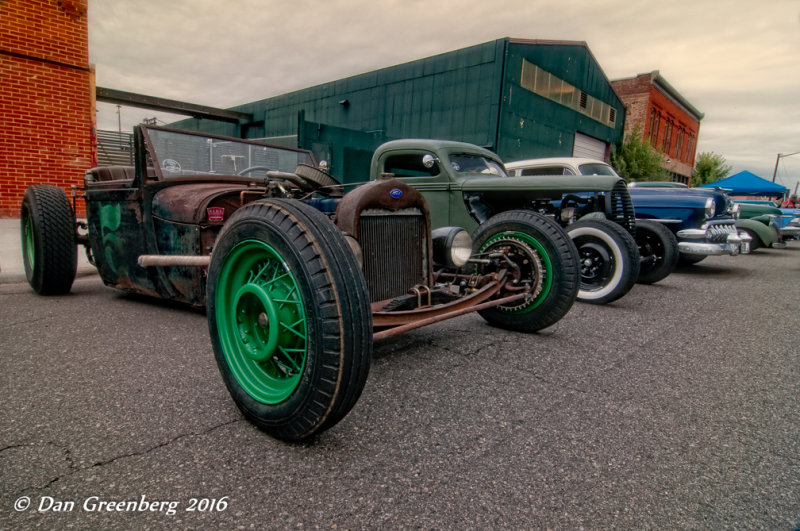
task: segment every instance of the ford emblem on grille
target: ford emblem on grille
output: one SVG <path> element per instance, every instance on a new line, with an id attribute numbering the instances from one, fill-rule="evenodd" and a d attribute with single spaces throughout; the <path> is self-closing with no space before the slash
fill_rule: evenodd
<path id="1" fill-rule="evenodd" d="M 395 188 L 390 191 L 390 194 L 392 198 L 397 199 L 402 198 L 403 194 L 402 190 Z"/>

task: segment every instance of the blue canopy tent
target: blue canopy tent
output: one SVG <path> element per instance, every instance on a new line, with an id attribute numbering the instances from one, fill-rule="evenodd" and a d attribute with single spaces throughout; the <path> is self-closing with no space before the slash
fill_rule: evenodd
<path id="1" fill-rule="evenodd" d="M 748 171 L 744 171 L 718 181 L 699 186 L 699 188 L 720 188 L 728 190 L 730 195 L 771 196 L 782 196 L 788 191 L 786 187 L 772 182 L 762 178 Z"/>

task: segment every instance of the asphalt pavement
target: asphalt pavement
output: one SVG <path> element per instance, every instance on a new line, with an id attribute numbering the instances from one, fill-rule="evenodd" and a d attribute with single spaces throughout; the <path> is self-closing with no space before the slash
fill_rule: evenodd
<path id="1" fill-rule="evenodd" d="M 67 297 L 39 297 L 23 282 L 3 281 L 0 293 L 0 529 L 191 529 L 796 529 L 800 520 L 800 318 L 800 242 L 790 242 L 786 250 L 765 249 L 744 257 L 711 257 L 652 286 L 637 285 L 621 300 L 603 307 L 577 303 L 565 318 L 541 333 L 526 335 L 494 329 L 474 313 L 376 343 L 371 372 L 362 396 L 345 420 L 308 443 L 290 445 L 270 438 L 242 418 L 224 387 L 212 355 L 204 313 L 107 289 L 96 275 L 80 276 Z M 0 261 L 4 272 L 9 267 L 4 249 Z"/>

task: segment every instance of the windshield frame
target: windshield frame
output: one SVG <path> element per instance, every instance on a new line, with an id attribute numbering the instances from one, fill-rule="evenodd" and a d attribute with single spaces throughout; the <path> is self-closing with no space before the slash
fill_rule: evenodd
<path id="1" fill-rule="evenodd" d="M 203 171 L 195 169 L 185 169 L 167 153 L 161 153 L 157 148 L 158 134 L 177 135 L 183 137 L 204 140 L 210 147 L 213 154 L 213 146 L 241 144 L 250 150 L 254 148 L 267 150 L 278 155 L 282 152 L 289 154 L 296 154 L 298 163 L 307 164 L 316 167 L 316 161 L 311 151 L 303 149 L 289 147 L 251 139 L 242 139 L 209 133 L 183 130 L 165 127 L 140 125 L 136 126 L 141 133 L 146 151 L 146 156 L 138 158 L 144 166 L 143 171 L 146 180 L 169 181 L 180 179 L 227 180 L 240 179 L 251 180 L 256 178 L 252 175 L 240 175 L 236 173 L 250 166 L 237 167 L 233 156 L 234 172 L 232 173 L 226 170 L 214 171 L 214 159 L 212 154 L 209 165 L 212 171 Z M 288 171 L 293 172 L 297 166 L 290 168 L 269 168 L 279 171 Z M 178 170 L 173 172 L 167 171 L 165 164 Z M 177 167 L 171 163 L 178 163 Z"/>

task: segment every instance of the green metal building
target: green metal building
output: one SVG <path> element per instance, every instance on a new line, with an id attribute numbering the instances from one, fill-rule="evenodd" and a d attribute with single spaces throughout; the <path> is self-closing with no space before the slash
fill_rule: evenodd
<path id="1" fill-rule="evenodd" d="M 625 109 L 585 42 L 545 41 L 504 38 L 482 44 L 374 71 L 231 108 L 254 116 L 251 122 L 238 124 L 192 119 L 179 122 L 178 127 L 247 138 L 260 138 L 313 150 L 317 159 L 328 161 L 330 172 L 346 183 L 366 180 L 371 154 L 379 144 L 387 140 L 402 138 L 431 138 L 465 141 L 491 149 L 507 161 L 536 157 L 577 155 L 604 158 L 610 146 L 623 140 Z"/>

